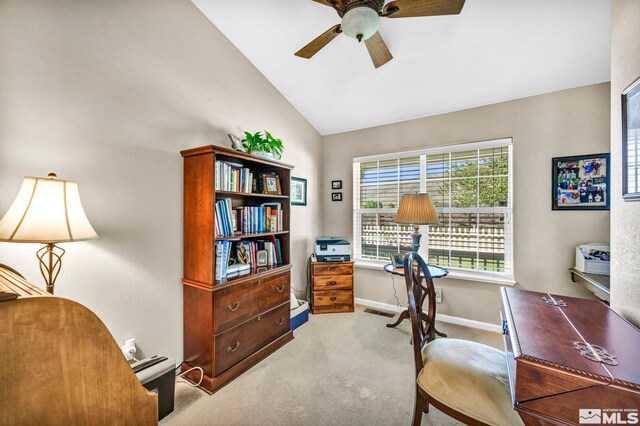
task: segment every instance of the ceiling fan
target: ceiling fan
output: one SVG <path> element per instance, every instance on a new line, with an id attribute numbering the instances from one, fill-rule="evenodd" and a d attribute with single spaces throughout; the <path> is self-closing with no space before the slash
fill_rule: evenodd
<path id="1" fill-rule="evenodd" d="M 385 0 L 313 0 L 319 3 L 334 8 L 342 20 L 341 24 L 335 25 L 294 54 L 303 58 L 309 59 L 341 33 L 361 42 L 364 41 L 375 67 L 378 68 L 390 61 L 393 57 L 378 30 L 381 17 L 396 18 L 460 14 L 466 0 L 396 0 L 385 4 Z"/>

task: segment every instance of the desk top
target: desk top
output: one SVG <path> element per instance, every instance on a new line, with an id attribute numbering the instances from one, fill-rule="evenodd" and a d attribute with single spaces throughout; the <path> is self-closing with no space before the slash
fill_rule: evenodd
<path id="1" fill-rule="evenodd" d="M 510 383 L 515 407 L 518 411 L 549 421 L 554 424 L 578 424 L 579 408 L 614 408 L 640 407 L 640 330 L 619 316 L 603 302 L 502 287 L 505 342 Z"/>
<path id="2" fill-rule="evenodd" d="M 572 267 L 568 269 L 571 273 L 572 281 L 579 283 L 592 292 L 599 298 L 606 301 L 610 301 L 610 276 L 597 274 L 586 273 Z"/>
<path id="3" fill-rule="evenodd" d="M 431 265 L 427 265 L 432 278 L 439 278 L 447 276 L 449 272 L 443 268 Z M 391 263 L 384 266 L 385 271 L 394 275 L 404 276 L 404 267 L 395 267 Z"/>

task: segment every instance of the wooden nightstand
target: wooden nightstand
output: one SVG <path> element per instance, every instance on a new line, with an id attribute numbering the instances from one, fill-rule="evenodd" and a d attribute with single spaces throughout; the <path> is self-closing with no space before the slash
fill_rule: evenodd
<path id="1" fill-rule="evenodd" d="M 344 312 L 354 312 L 353 277 L 353 261 L 347 262 L 318 262 L 314 260 L 311 264 L 312 306 L 312 314 Z"/>

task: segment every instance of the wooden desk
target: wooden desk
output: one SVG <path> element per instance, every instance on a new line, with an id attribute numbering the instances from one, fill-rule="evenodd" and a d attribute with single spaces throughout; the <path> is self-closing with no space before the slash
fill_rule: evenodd
<path id="1" fill-rule="evenodd" d="M 503 328 L 510 384 L 514 406 L 527 424 L 545 424 L 566 425 L 579 424 L 580 410 L 600 410 L 601 416 L 621 416 L 619 420 L 626 420 L 629 412 L 615 412 L 609 410 L 640 410 L 640 331 L 617 314 L 602 302 L 508 288 L 502 288 L 503 314 Z"/>
<path id="2" fill-rule="evenodd" d="M 581 284 L 601 300 L 605 301 L 608 304 L 610 300 L 610 276 L 606 275 L 592 274 L 580 271 L 575 268 L 569 268 L 572 281 Z"/>

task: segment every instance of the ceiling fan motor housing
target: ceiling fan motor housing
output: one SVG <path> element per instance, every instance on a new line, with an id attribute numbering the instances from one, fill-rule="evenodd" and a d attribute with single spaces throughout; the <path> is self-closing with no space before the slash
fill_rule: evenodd
<path id="1" fill-rule="evenodd" d="M 343 15 L 341 27 L 344 34 L 359 41 L 363 41 L 366 40 L 372 36 L 378 31 L 380 19 L 379 11 L 366 4 L 351 8 Z"/>

